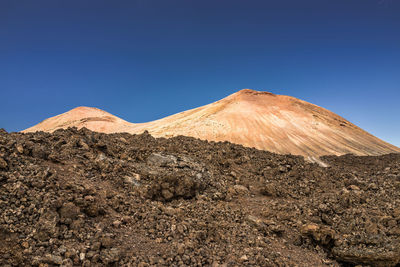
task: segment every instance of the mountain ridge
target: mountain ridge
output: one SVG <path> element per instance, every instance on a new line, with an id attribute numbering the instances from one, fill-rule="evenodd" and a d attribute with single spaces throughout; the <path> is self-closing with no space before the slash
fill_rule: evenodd
<path id="1" fill-rule="evenodd" d="M 105 111 L 96 108 L 78 107 L 60 115 L 48 119 L 22 132 L 46 131 L 51 132 L 61 128 L 76 127 L 80 128 L 85 127 L 94 131 L 109 133 L 125 132 L 137 134 L 147 131 L 156 137 L 171 137 L 179 135 L 184 135 L 211 141 L 228 141 L 246 146 L 283 154 L 291 154 L 307 156 L 340 155 L 350 153 L 357 155 L 378 155 L 390 153 L 400 153 L 400 149 L 372 135 L 338 115 L 324 108 L 290 96 L 278 95 L 268 92 L 243 89 L 213 103 L 174 114 L 157 120 L 144 123 L 132 123 L 119 118 Z"/>

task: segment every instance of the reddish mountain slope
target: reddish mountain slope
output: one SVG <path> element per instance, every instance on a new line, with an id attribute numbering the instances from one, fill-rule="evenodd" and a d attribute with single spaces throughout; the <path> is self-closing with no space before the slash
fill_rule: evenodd
<path id="1" fill-rule="evenodd" d="M 63 114 L 48 119 L 37 125 L 25 130 L 26 132 L 39 131 L 53 131 L 57 129 L 75 126 L 79 128 L 84 127 L 96 131 L 109 133 L 118 132 L 140 133 L 147 129 L 155 137 L 169 137 L 179 135 L 191 136 L 212 141 L 227 141 L 274 152 L 284 154 L 292 154 L 308 156 L 318 156 L 331 154 L 338 155 L 349 153 L 360 155 L 378 155 L 396 152 L 400 152 L 400 149 L 377 138 L 337 115 L 323 108 L 289 96 L 277 95 L 266 92 L 260 92 L 248 89 L 244 89 L 214 103 L 180 113 L 158 120 L 146 123 L 136 124 L 127 122 L 99 109 L 80 107 Z"/>

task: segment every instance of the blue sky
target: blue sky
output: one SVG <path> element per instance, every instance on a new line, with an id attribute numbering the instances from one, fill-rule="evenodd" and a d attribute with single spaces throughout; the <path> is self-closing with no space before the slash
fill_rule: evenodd
<path id="1" fill-rule="evenodd" d="M 77 106 L 95 106 L 131 122 L 143 122 L 156 119 L 218 100 L 242 88 L 249 88 L 294 96 L 331 110 L 384 140 L 400 147 L 400 2 L 393 0 L 278 0 L 274 1 L 232 0 L 146 0 L 134 1 L 70 0 L 66 1 L 54 0 L 0 0 L 0 7 L 0 126 L 8 131 L 18 131 L 34 125 L 44 119 L 64 112 Z"/>

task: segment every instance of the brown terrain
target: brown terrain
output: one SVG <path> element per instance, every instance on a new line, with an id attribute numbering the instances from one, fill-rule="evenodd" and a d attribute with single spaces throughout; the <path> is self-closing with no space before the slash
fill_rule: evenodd
<path id="1" fill-rule="evenodd" d="M 29 133 L 8 133 L 0 129 L 0 266 L 272 266 L 400 266 L 400 154 L 389 154 L 381 156 L 326 156 L 321 159 L 330 166 L 324 168 L 299 156 L 276 154 L 226 142 L 209 142 L 189 137 L 155 138 L 148 134 L 132 135 L 127 133 L 107 134 L 95 132 L 85 129 L 70 128 L 57 130 L 52 133 L 41 132 Z"/>
<path id="2" fill-rule="evenodd" d="M 294 98 L 249 90 L 244 90 L 209 105 L 177 114 L 157 121 L 141 124 L 130 123 L 98 109 L 81 107 L 47 120 L 21 133 L 8 133 L 0 128 L 0 266 L 208 266 L 219 267 L 244 266 L 400 266 L 400 156 L 399 149 L 376 138 L 338 116 L 322 108 Z M 319 165 L 304 158 L 321 156 Z M 175 136 L 181 134 L 197 137 Z M 354 154 L 337 155 L 350 152 Z"/>
<path id="3" fill-rule="evenodd" d="M 112 133 L 125 132 L 135 134 L 143 133 L 146 129 L 154 137 L 170 137 L 184 135 L 211 141 L 228 141 L 234 143 L 282 154 L 302 155 L 306 157 L 317 157 L 325 155 L 341 155 L 349 153 L 357 155 L 380 155 L 390 153 L 400 152 L 400 149 L 377 138 L 363 130 L 341 117 L 323 108 L 289 96 L 277 95 L 270 93 L 244 89 L 214 103 L 180 113 L 158 120 L 146 123 L 130 123 L 99 109 L 86 107 L 80 107 L 46 120 L 24 131 L 29 132 L 41 131 L 52 132 L 58 129 L 65 129 L 69 127 L 86 128 L 97 132 Z"/>

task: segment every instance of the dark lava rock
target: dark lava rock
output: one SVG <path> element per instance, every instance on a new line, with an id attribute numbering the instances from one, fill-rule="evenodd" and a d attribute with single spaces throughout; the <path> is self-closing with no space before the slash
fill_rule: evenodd
<path id="1" fill-rule="evenodd" d="M 0 156 L 0 169 L 6 169 L 8 165 L 6 161 L 2 158 Z"/>
<path id="2" fill-rule="evenodd" d="M 225 142 L 209 142 L 187 137 L 163 138 L 157 139 L 146 133 L 140 135 L 120 134 L 102 134 L 83 129 L 70 128 L 52 133 L 9 133 L 0 130 L 0 266 L 261 266 L 397 266 L 400 262 L 400 154 L 362 157 L 347 155 L 339 157 L 329 156 L 321 158 L 328 167 L 305 161 L 302 157 L 275 154 Z"/>
<path id="3" fill-rule="evenodd" d="M 61 218 L 61 222 L 68 224 L 69 224 L 74 220 L 75 220 L 80 213 L 80 209 L 74 203 L 70 202 L 68 202 L 62 206 L 59 212 Z"/>

